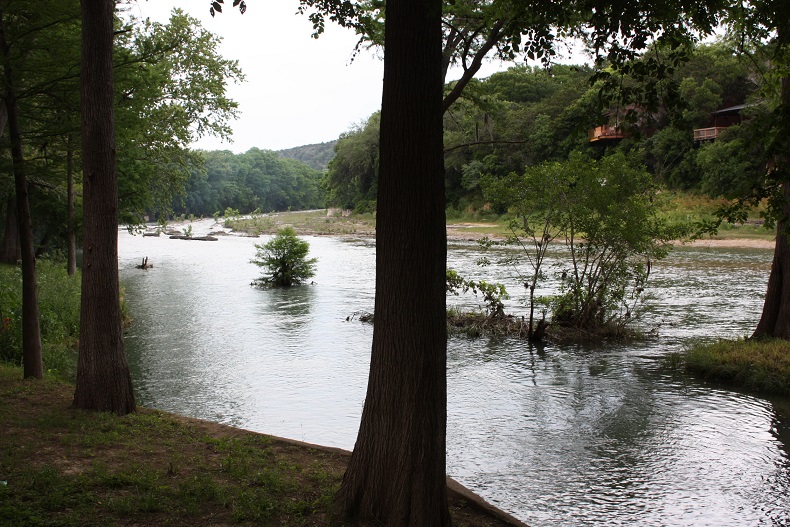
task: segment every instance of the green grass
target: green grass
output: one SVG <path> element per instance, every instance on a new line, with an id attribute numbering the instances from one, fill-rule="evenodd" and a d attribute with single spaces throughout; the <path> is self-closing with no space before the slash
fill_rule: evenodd
<path id="1" fill-rule="evenodd" d="M 325 525 L 326 510 L 339 484 L 345 460 L 343 455 L 294 447 L 254 433 L 237 433 L 228 427 L 201 427 L 160 412 L 144 411 L 121 418 L 112 414 L 83 412 L 68 408 L 72 388 L 56 381 L 22 381 L 19 369 L 0 365 L 0 425 L 3 429 L 3 446 L 0 457 L 0 500 L 0 516 L 15 526 L 38 525 L 173 525 L 255 523 L 278 525 Z"/>
<path id="2" fill-rule="evenodd" d="M 328 216 L 326 209 L 312 211 L 302 211 L 262 214 L 241 218 L 231 218 L 224 221 L 225 226 L 238 232 L 242 232 L 253 235 L 273 234 L 285 226 L 292 226 L 298 234 L 337 235 L 365 235 L 372 234 L 375 229 L 375 216 L 369 213 L 363 214 L 356 213 L 350 216 Z"/>
<path id="3" fill-rule="evenodd" d="M 23 527 L 118 527 L 131 525 L 197 527 L 234 525 L 295 527 L 344 525 L 331 517 L 331 505 L 348 461 L 348 454 L 334 449 L 315 448 L 239 429 L 144 409 L 126 416 L 75 410 L 70 405 L 75 387 L 56 379 L 23 380 L 21 369 L 0 362 L 0 525 Z M 450 506 L 454 526 L 463 527 L 506 527 L 510 524 L 498 520 L 458 496 L 451 495 Z"/>
<path id="4" fill-rule="evenodd" d="M 704 221 L 713 221 L 717 210 L 728 202 L 721 198 L 711 198 L 699 194 L 675 191 L 661 191 L 655 195 L 659 211 L 659 217 L 671 223 L 693 226 Z M 761 223 L 760 213 L 763 207 L 751 209 L 748 215 L 749 223 L 743 224 L 732 224 L 723 222 L 719 228 L 717 233 L 711 237 L 715 239 L 759 239 L 772 240 L 775 236 L 775 229 L 766 229 Z"/>
<path id="5" fill-rule="evenodd" d="M 687 350 L 683 357 L 686 370 L 704 379 L 720 382 L 758 393 L 765 394 L 790 395 L 790 342 L 783 340 L 741 340 L 731 341 L 724 340 L 709 344 L 698 344 Z"/>

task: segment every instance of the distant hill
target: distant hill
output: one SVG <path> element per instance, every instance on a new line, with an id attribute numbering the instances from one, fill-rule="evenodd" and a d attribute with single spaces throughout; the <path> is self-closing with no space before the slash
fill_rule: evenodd
<path id="1" fill-rule="evenodd" d="M 276 151 L 282 157 L 295 159 L 317 170 L 326 170 L 329 162 L 335 155 L 334 148 L 337 140 L 327 142 L 307 145 Z"/>

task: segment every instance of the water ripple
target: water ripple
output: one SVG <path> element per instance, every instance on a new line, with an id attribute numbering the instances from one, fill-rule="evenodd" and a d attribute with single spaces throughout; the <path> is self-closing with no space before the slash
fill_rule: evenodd
<path id="1" fill-rule="evenodd" d="M 743 335 L 757 322 L 771 254 L 765 251 L 680 249 L 654 268 L 655 302 L 645 316 L 648 325 L 661 325 L 660 339 L 635 346 L 547 346 L 539 349 L 512 339 L 450 337 L 448 344 L 448 472 L 483 496 L 535 526 L 764 526 L 790 524 L 790 401 L 769 401 L 702 383 L 662 367 L 661 356 L 681 349 L 690 338 Z M 306 441 L 352 448 L 355 439 L 367 383 L 372 326 L 347 319 L 353 312 L 374 310 L 374 249 L 372 241 L 310 238 L 312 256 L 320 258 L 314 284 L 286 291 L 266 291 L 248 287 L 260 270 L 250 263 L 256 239 L 230 238 L 204 244 L 153 238 L 133 238 L 121 232 L 120 263 L 127 299 L 136 323 L 125 338 L 138 396 L 145 405 Z M 466 277 L 504 281 L 512 295 L 507 310 L 524 313 L 519 280 L 511 270 L 494 266 L 483 270 L 473 264 L 479 253 L 474 243 L 451 246 L 447 261 Z M 466 308 L 479 307 L 479 300 L 469 295 L 449 299 Z M 156 265 L 145 273 L 132 267 L 147 255 Z M 551 276 L 540 294 L 551 294 L 559 284 Z"/>

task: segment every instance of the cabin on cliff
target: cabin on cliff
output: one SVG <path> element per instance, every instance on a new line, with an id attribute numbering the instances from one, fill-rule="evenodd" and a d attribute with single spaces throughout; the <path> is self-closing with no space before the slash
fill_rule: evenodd
<path id="1" fill-rule="evenodd" d="M 708 127 L 704 128 L 694 129 L 694 141 L 699 143 L 713 141 L 719 137 L 722 131 L 733 125 L 740 124 L 742 121 L 741 111 L 749 105 L 741 104 L 721 109 L 711 113 L 711 117 Z"/>
<path id="2" fill-rule="evenodd" d="M 627 137 L 636 131 L 649 133 L 651 130 L 645 130 L 647 126 L 648 117 L 643 108 L 633 104 L 625 107 L 616 109 L 608 112 L 605 116 L 607 123 L 588 130 L 588 142 L 599 145 L 608 146 L 615 145 L 621 140 Z"/>
<path id="3" fill-rule="evenodd" d="M 603 142 L 607 143 L 619 141 L 625 137 L 623 130 L 618 126 L 602 125 L 588 130 L 588 140 L 590 143 Z"/>

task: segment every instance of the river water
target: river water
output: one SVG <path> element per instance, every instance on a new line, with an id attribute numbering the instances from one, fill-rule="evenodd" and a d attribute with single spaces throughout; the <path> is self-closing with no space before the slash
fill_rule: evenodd
<path id="1" fill-rule="evenodd" d="M 636 345 L 533 347 L 520 340 L 451 336 L 448 343 L 448 473 L 496 505 L 534 526 L 725 526 L 790 525 L 790 401 L 764 399 L 706 384 L 666 367 L 664 357 L 694 339 L 746 336 L 759 318 L 772 252 L 767 250 L 679 248 L 654 267 L 650 283 L 655 297 L 641 324 L 658 330 L 658 337 Z M 215 242 L 187 241 L 129 235 L 119 232 L 121 278 L 134 323 L 125 340 L 139 401 L 146 406 L 318 444 L 353 448 L 366 388 L 373 328 L 350 315 L 373 309 L 375 244 L 369 239 L 310 237 L 311 255 L 319 258 L 314 284 L 285 290 L 258 290 L 248 285 L 261 271 L 250 262 L 261 239 L 226 236 Z M 447 263 L 465 276 L 503 282 L 515 297 L 521 294 L 519 278 L 510 267 L 477 268 L 478 248 L 472 242 L 451 242 Z M 475 308 L 479 302 L 472 295 L 450 297 L 447 302 Z M 508 300 L 507 311 L 525 313 L 519 297 Z M 146 255 L 155 266 L 145 272 L 134 268 Z M 211 220 L 194 223 L 196 235 L 209 231 Z M 557 286 L 551 278 L 544 293 Z"/>

